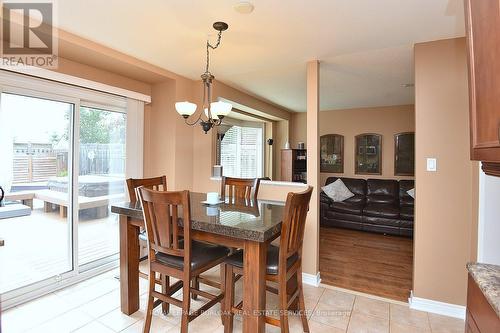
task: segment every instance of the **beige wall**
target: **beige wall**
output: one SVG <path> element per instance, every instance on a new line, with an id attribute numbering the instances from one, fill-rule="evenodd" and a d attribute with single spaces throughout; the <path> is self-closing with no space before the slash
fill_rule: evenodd
<path id="1" fill-rule="evenodd" d="M 419 44 L 415 45 L 416 121 L 416 208 L 414 262 L 414 296 L 448 303 L 464 305 L 466 300 L 467 275 L 465 265 L 471 259 L 475 244 L 471 237 L 471 230 L 477 228 L 477 209 L 478 163 L 469 161 L 469 132 L 466 47 L 464 38 L 459 38 Z M 426 157 L 437 157 L 437 172 L 426 172 Z"/>
<path id="2" fill-rule="evenodd" d="M 273 122 L 274 126 L 272 131 L 275 142 L 273 146 L 274 159 L 273 163 L 274 169 L 273 173 L 277 174 L 280 162 L 276 152 L 284 137 L 288 138 L 288 119 L 291 115 L 288 111 L 244 93 L 229 86 L 223 83 L 215 81 L 213 88 L 213 93 L 214 99 L 218 98 L 222 98 L 230 101 L 259 111 L 261 116 L 266 115 L 274 118 L 287 119 Z M 210 190 L 211 186 L 210 175 L 211 177 L 212 167 L 215 163 L 215 147 L 214 130 L 205 135 L 199 126 L 196 126 L 193 131 L 193 190 L 203 192 Z M 193 97 L 193 102 L 200 103 L 203 91 L 201 83 L 195 82 Z"/>
<path id="3" fill-rule="evenodd" d="M 408 177 L 394 176 L 394 135 L 403 132 L 411 132 L 415 131 L 415 114 L 413 105 L 405 105 L 401 106 L 395 106 L 353 109 L 324 111 L 320 112 L 320 135 L 331 134 L 339 134 L 344 135 L 344 174 L 321 173 L 321 178 L 320 182 L 323 186 L 327 177 L 334 176 L 339 176 L 361 178 L 381 178 L 410 179 L 414 177 Z M 382 135 L 382 175 L 356 175 L 354 171 L 355 165 L 355 136 L 363 133 L 377 133 Z M 291 121 L 290 134 L 292 148 L 296 146 L 299 141 L 306 142 L 306 120 L 305 113 L 293 113 Z"/>

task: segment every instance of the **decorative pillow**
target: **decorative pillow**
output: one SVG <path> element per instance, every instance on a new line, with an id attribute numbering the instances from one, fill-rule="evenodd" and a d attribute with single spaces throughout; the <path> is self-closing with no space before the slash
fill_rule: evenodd
<path id="1" fill-rule="evenodd" d="M 413 198 L 415 198 L 415 188 L 413 188 L 409 190 L 408 189 L 407 194 Z"/>
<path id="2" fill-rule="evenodd" d="M 337 179 L 335 182 L 331 183 L 330 184 L 323 187 L 322 188 L 325 194 L 335 202 L 341 202 L 354 196 L 354 194 L 350 191 L 349 190 L 342 181 L 341 179 Z"/>

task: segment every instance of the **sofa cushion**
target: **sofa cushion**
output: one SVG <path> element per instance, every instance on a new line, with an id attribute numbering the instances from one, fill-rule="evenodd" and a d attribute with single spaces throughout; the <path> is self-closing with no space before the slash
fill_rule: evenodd
<path id="1" fill-rule="evenodd" d="M 413 229 L 414 221 L 412 220 L 407 220 L 401 219 L 400 222 L 400 227 L 403 228 L 409 229 Z"/>
<path id="2" fill-rule="evenodd" d="M 342 181 L 349 190 L 351 192 L 356 195 L 358 195 L 364 197 L 366 194 L 366 180 L 362 179 L 338 177 L 330 177 L 326 180 L 325 185 L 332 183 L 338 179 L 341 179 Z"/>
<path id="3" fill-rule="evenodd" d="M 334 202 L 331 206 L 332 210 L 337 212 L 351 214 L 357 214 L 362 215 L 363 205 L 361 204 L 345 202 Z"/>
<path id="4" fill-rule="evenodd" d="M 400 215 L 401 219 L 413 221 L 414 219 L 414 207 L 412 206 L 404 206 L 400 208 Z"/>
<path id="5" fill-rule="evenodd" d="M 400 227 L 401 221 L 400 219 L 389 218 L 381 217 L 375 217 L 363 215 L 362 220 L 363 224 L 367 224 L 380 226 L 382 227 L 386 226 L 391 227 Z"/>
<path id="6" fill-rule="evenodd" d="M 326 218 L 328 219 L 335 220 L 342 220 L 358 222 L 362 222 L 362 215 L 360 214 L 352 214 L 339 212 L 331 210 L 328 210 L 326 214 Z"/>
<path id="7" fill-rule="evenodd" d="M 368 204 L 364 207 L 363 212 L 364 216 L 376 217 L 389 218 L 393 218 L 395 219 L 399 218 L 399 208 L 392 205 L 382 204 Z"/>
<path id="8" fill-rule="evenodd" d="M 346 187 L 341 179 L 337 179 L 336 181 L 325 186 L 321 188 L 326 195 L 330 198 L 335 202 L 341 202 L 354 196 L 354 194 Z"/>
<path id="9" fill-rule="evenodd" d="M 414 206 L 414 198 L 411 197 L 408 193 L 408 191 L 414 188 L 415 184 L 414 180 L 401 180 L 399 183 L 399 199 L 400 205 L 401 207 L 406 206 Z"/>
<path id="10" fill-rule="evenodd" d="M 399 198 L 399 188 L 398 181 L 394 180 L 378 179 L 367 179 L 367 203 L 388 204 L 396 204 Z"/>

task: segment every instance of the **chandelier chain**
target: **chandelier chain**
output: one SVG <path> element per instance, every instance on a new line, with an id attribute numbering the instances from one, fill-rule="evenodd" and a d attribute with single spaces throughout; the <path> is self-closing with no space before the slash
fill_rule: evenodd
<path id="1" fill-rule="evenodd" d="M 209 70 L 210 59 L 209 50 L 211 49 L 215 49 L 220 46 L 221 41 L 222 31 L 219 31 L 217 41 L 215 45 L 211 45 L 209 40 L 207 38 L 206 57 L 206 69 L 205 73 L 210 73 Z"/>

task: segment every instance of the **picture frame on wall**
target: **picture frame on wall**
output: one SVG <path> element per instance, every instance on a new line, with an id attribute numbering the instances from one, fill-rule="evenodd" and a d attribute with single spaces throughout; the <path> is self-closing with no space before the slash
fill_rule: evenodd
<path id="1" fill-rule="evenodd" d="M 394 175 L 399 176 L 414 176 L 415 172 L 415 132 L 402 132 L 404 133 L 399 133 L 394 136 L 395 153 L 394 158 Z"/>
<path id="2" fill-rule="evenodd" d="M 382 135 L 371 133 L 366 133 L 355 136 L 355 174 L 372 175 L 382 175 Z"/>
<path id="3" fill-rule="evenodd" d="M 320 137 L 320 172 L 331 173 L 344 173 L 344 136 L 337 134 L 328 134 Z"/>

